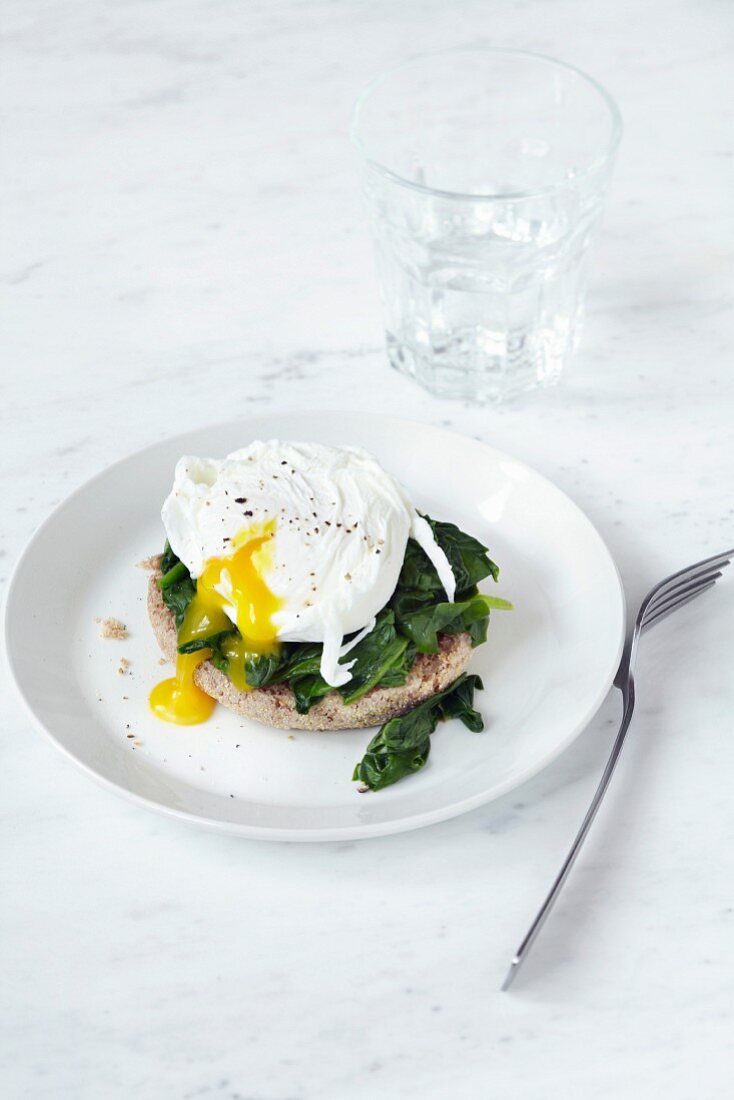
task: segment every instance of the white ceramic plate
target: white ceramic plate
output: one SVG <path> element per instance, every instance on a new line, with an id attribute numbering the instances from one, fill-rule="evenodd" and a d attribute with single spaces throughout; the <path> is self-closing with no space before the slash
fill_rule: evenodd
<path id="1" fill-rule="evenodd" d="M 553 485 L 526 466 L 479 442 L 422 424 L 353 413 L 287 414 L 205 428 L 152 446 L 111 466 L 68 498 L 37 531 L 17 565 L 7 596 L 5 621 L 8 664 L 22 698 L 36 722 L 62 750 L 94 778 L 142 805 L 218 831 L 259 838 L 304 841 L 362 838 L 416 828 L 460 814 L 517 787 L 556 757 L 586 725 L 609 690 L 620 656 L 624 630 L 624 600 L 618 572 L 600 536 L 579 509 Z M 514 612 L 492 614 L 489 642 L 475 653 L 471 669 L 482 674 L 486 690 L 477 697 L 487 725 L 484 734 L 472 734 L 456 721 L 438 726 L 426 769 L 381 792 L 359 794 L 350 777 L 372 731 L 286 734 L 240 718 L 219 707 L 207 725 L 186 728 L 160 723 L 147 709 L 148 690 L 165 674 L 145 611 L 146 575 L 135 564 L 161 549 L 164 536 L 158 513 L 171 484 L 175 461 L 184 453 L 221 456 L 258 437 L 358 444 L 370 450 L 405 484 L 419 509 L 455 522 L 485 542 L 501 569 L 500 584 L 483 586 L 513 601 Z M 130 637 L 123 641 L 102 640 L 95 618 L 116 616 L 127 624 Z M 122 656 L 131 662 L 128 674 L 117 673 Z"/>

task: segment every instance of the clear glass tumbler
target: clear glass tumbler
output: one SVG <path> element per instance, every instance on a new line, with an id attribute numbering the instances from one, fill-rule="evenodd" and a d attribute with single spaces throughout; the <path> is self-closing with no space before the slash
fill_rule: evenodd
<path id="1" fill-rule="evenodd" d="M 468 48 L 419 57 L 379 76 L 364 91 L 355 108 L 352 135 L 361 156 L 364 186 L 375 240 L 386 322 L 388 353 L 392 365 L 436 394 L 493 401 L 556 381 L 578 340 L 583 305 L 585 257 L 599 216 L 621 134 L 621 116 L 611 96 L 590 77 L 563 63 L 524 51 Z"/>

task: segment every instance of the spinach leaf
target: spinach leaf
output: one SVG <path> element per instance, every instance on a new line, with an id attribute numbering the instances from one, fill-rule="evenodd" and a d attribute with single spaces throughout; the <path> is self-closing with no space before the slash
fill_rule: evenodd
<path id="1" fill-rule="evenodd" d="M 284 678 L 288 679 L 301 677 L 319 675 L 322 649 L 321 643 L 302 643 L 294 645 L 285 670 Z"/>
<path id="2" fill-rule="evenodd" d="M 229 675 L 229 661 L 227 657 L 223 655 L 220 648 L 213 649 L 211 657 L 209 659 L 214 665 L 218 669 L 228 675 Z"/>
<path id="3" fill-rule="evenodd" d="M 424 516 L 431 528 L 437 542 L 448 558 L 456 583 L 456 589 L 458 593 L 474 586 L 481 580 L 490 575 L 497 582 L 499 575 L 499 568 L 488 556 L 488 549 L 475 538 L 459 529 L 456 525 L 446 522 L 435 521 L 428 516 Z"/>
<path id="4" fill-rule="evenodd" d="M 162 594 L 162 598 L 167 608 L 173 613 L 177 629 L 181 627 L 185 611 L 196 592 L 196 583 L 191 577 L 185 565 L 180 561 L 166 540 L 160 566 L 162 575 L 157 582 Z"/>
<path id="5" fill-rule="evenodd" d="M 421 769 L 426 763 L 430 750 L 430 737 L 426 737 L 418 748 L 404 752 L 390 751 L 375 738 L 369 745 L 364 757 L 357 766 L 353 775 L 353 780 L 358 780 L 374 791 L 380 790 L 399 781 L 406 776 Z"/>
<path id="6" fill-rule="evenodd" d="M 316 675 L 307 675 L 291 678 L 288 682 L 294 696 L 297 713 L 306 714 L 315 703 L 334 689 L 317 673 Z"/>
<path id="7" fill-rule="evenodd" d="M 473 648 L 486 640 L 490 607 L 509 609 L 508 601 L 497 601 L 479 594 L 476 582 L 490 575 L 495 581 L 499 574 L 498 566 L 489 559 L 486 548 L 476 539 L 463 532 L 453 524 L 434 521 L 429 516 L 425 516 L 439 545 L 447 555 L 457 583 L 455 603 L 449 603 L 435 569 L 425 553 L 415 541 L 410 538 L 396 589 L 389 604 L 395 614 L 398 632 L 407 636 L 420 652 L 433 653 L 439 651 L 439 634 L 469 633 Z"/>
<path id="8" fill-rule="evenodd" d="M 341 658 L 340 663 L 352 662 L 350 682 L 338 689 L 346 706 L 350 705 L 376 686 L 395 686 L 405 683 L 416 654 L 415 646 L 411 646 L 408 638 L 397 634 L 393 612 L 385 609 L 378 616 L 374 629 Z M 298 646 L 283 674 L 295 696 L 296 708 L 300 713 L 306 713 L 315 702 L 333 689 L 320 675 L 321 645 L 307 646 Z"/>
<path id="9" fill-rule="evenodd" d="M 400 627 L 414 643 L 419 652 L 428 653 L 436 653 L 439 649 L 439 634 L 459 634 L 477 621 L 487 617 L 487 611 L 483 604 L 471 599 L 457 603 L 441 602 L 407 613 L 400 621 Z"/>
<path id="10" fill-rule="evenodd" d="M 287 665 L 288 653 L 285 644 L 280 650 L 267 654 L 252 654 L 247 656 L 245 660 L 245 675 L 248 685 L 253 688 L 259 688 L 278 681 L 283 678 L 278 673 Z"/>
<path id="11" fill-rule="evenodd" d="M 400 629 L 411 639 L 419 651 L 425 653 L 434 653 L 439 650 L 439 634 L 453 634 L 469 632 L 473 648 L 486 640 L 490 608 L 509 610 L 512 606 L 508 601 L 478 593 L 476 589 L 469 598 L 456 603 L 442 602 L 405 612 L 399 620 Z"/>
<path id="12" fill-rule="evenodd" d="M 186 567 L 182 562 L 178 561 L 175 565 L 158 580 L 158 585 L 161 590 L 171 587 L 179 581 L 189 575 Z"/>
<path id="13" fill-rule="evenodd" d="M 214 607 L 208 608 L 205 613 L 199 605 L 193 624 L 189 615 L 189 607 L 185 610 L 182 623 L 179 629 L 179 637 L 178 652 L 183 654 L 194 652 L 201 649 L 216 647 L 224 638 L 233 634 L 233 625 L 227 614 L 220 608 Z M 186 637 L 186 641 L 182 643 L 180 639 L 182 634 Z"/>
<path id="14" fill-rule="evenodd" d="M 379 790 L 424 767 L 430 751 L 430 737 L 440 720 L 456 717 L 475 733 L 483 730 L 483 718 L 473 707 L 474 690 L 484 687 L 479 676 L 463 674 L 447 688 L 426 700 L 404 715 L 389 720 L 370 741 L 364 757 L 355 768 L 353 779 L 361 781 L 372 790 Z"/>
<path id="15" fill-rule="evenodd" d="M 399 681 L 404 684 L 410 665 L 406 669 L 404 658 L 408 645 L 408 639 L 398 635 L 395 625 L 395 618 L 392 611 L 384 610 L 378 615 L 374 628 L 347 654 L 341 658 L 341 663 L 354 662 L 351 669 L 351 681 L 340 690 L 344 703 L 348 705 L 354 702 L 378 684 L 382 683 L 385 675 L 390 674 L 393 681 L 396 675 L 403 678 Z"/>
<path id="16" fill-rule="evenodd" d="M 293 693 L 297 712 L 303 714 L 308 713 L 312 705 L 333 689 L 320 675 L 322 647 L 321 643 L 292 644 L 288 658 L 267 683 L 286 682 Z"/>
<path id="17" fill-rule="evenodd" d="M 499 575 L 499 568 L 488 556 L 487 548 L 475 538 L 462 531 L 454 524 L 436 521 L 424 514 L 439 546 L 447 557 L 456 581 L 456 592 L 459 600 L 471 594 L 478 582 L 489 575 L 496 581 Z M 445 600 L 446 594 L 436 571 L 427 555 L 415 540 L 409 538 L 403 564 L 391 604 L 398 611 Z"/>
<path id="18" fill-rule="evenodd" d="M 476 675 L 464 675 L 454 682 L 452 689 L 441 699 L 438 705 L 442 719 L 459 718 L 471 732 L 483 732 L 484 726 L 482 715 L 473 708 L 474 694 L 475 689 L 483 690 L 483 684 L 480 677 Z"/>
<path id="19" fill-rule="evenodd" d="M 406 682 L 418 654 L 417 649 L 413 643 L 408 641 L 400 660 L 384 671 L 379 680 L 378 686 L 386 688 L 401 686 Z"/>
<path id="20" fill-rule="evenodd" d="M 232 634 L 231 623 L 229 626 L 219 630 L 213 629 L 209 635 L 194 638 L 187 642 L 176 647 L 179 654 L 189 654 L 204 649 L 211 649 L 215 650 L 219 648 L 224 639 Z"/>
<path id="21" fill-rule="evenodd" d="M 162 597 L 165 604 L 174 615 L 177 629 L 181 627 L 186 609 L 196 593 L 196 584 L 187 572 L 183 578 L 162 591 Z"/>
<path id="22" fill-rule="evenodd" d="M 350 652 L 341 658 L 341 663 L 353 662 L 351 670 L 352 678 L 340 691 L 345 704 L 349 705 L 360 698 L 375 686 L 397 686 L 405 683 L 418 651 L 407 637 L 398 634 L 393 612 L 385 608 L 377 618 L 375 626 Z M 320 675 L 322 648 L 320 643 L 290 644 L 287 653 L 282 648 L 280 656 L 256 657 L 247 660 L 245 670 L 248 683 L 255 688 L 286 681 L 294 694 L 298 713 L 307 713 L 311 706 L 332 689 Z"/>
<path id="23" fill-rule="evenodd" d="M 410 594 L 413 598 L 421 601 L 445 594 L 438 575 L 429 558 L 417 542 L 409 537 L 403 563 L 396 588 L 396 593 Z"/>
<path id="24" fill-rule="evenodd" d="M 173 551 L 167 539 L 166 541 L 161 559 L 160 568 L 161 574 L 165 576 L 179 561 L 179 559 Z"/>

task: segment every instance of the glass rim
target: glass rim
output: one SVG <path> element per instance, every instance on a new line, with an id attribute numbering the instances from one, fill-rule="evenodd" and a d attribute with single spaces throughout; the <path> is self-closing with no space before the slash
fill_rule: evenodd
<path id="1" fill-rule="evenodd" d="M 350 134 L 352 142 L 366 165 L 393 183 L 422 194 L 460 201 L 483 202 L 516 201 L 548 195 L 575 185 L 611 161 L 620 143 L 623 131 L 623 119 L 617 102 L 604 86 L 580 68 L 558 59 L 538 52 L 510 47 L 475 46 L 471 47 L 457 47 L 420 54 L 380 72 L 367 83 L 356 100 L 351 117 Z M 370 155 L 359 133 L 361 113 L 371 93 L 389 77 L 419 62 L 436 58 L 469 53 L 491 56 L 502 54 L 539 61 L 578 76 L 597 93 L 608 108 L 612 124 L 611 136 L 604 150 L 572 178 L 537 188 L 494 194 L 451 191 L 417 183 L 388 168 Z"/>

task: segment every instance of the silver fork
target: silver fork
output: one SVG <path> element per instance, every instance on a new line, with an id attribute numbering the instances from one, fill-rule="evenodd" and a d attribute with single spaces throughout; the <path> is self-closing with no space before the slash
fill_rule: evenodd
<path id="1" fill-rule="evenodd" d="M 567 879 L 603 799 L 620 755 L 633 713 L 635 701 L 634 668 L 640 638 L 646 630 L 713 586 L 734 554 L 734 549 L 694 564 L 668 577 L 652 588 L 643 601 L 633 626 L 627 637 L 620 665 L 613 683 L 622 693 L 623 709 L 621 724 L 599 784 L 569 852 L 549 892 L 513 958 L 501 988 L 504 992 L 509 989 L 528 955 Z"/>

